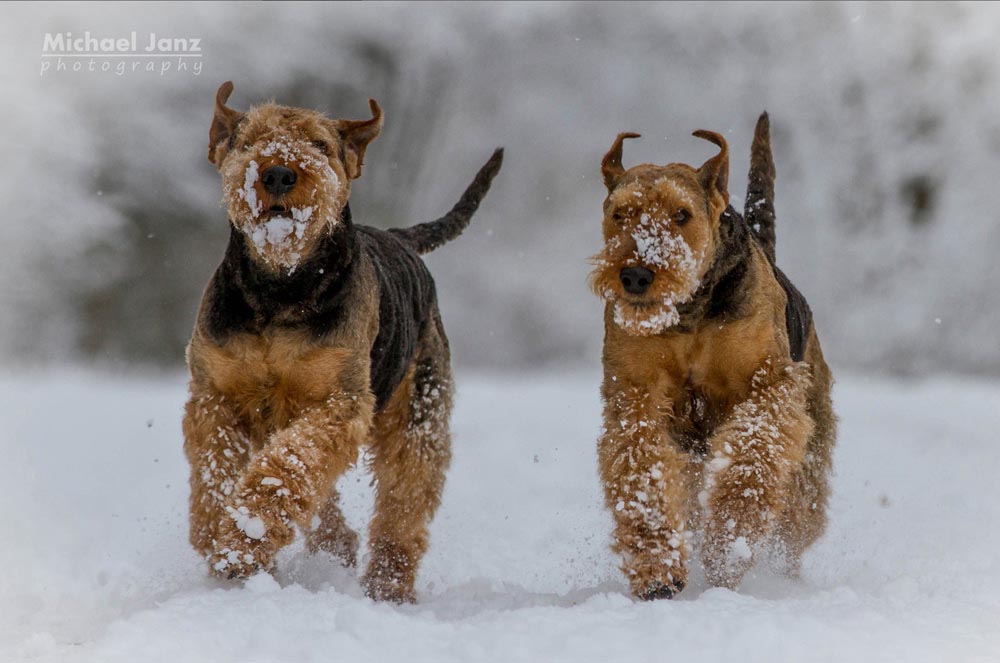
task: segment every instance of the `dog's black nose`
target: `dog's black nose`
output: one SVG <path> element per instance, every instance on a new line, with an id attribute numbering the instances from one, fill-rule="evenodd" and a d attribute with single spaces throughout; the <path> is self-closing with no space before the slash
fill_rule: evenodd
<path id="1" fill-rule="evenodd" d="M 652 283 L 654 278 L 654 273 L 650 270 L 639 266 L 622 269 L 619 276 L 622 283 L 626 291 L 631 294 L 641 295 L 646 292 Z"/>
<path id="2" fill-rule="evenodd" d="M 295 185 L 297 178 L 295 171 L 287 167 L 281 166 L 273 166 L 266 169 L 262 174 L 262 183 L 266 191 L 273 195 L 281 195 L 291 190 Z"/>

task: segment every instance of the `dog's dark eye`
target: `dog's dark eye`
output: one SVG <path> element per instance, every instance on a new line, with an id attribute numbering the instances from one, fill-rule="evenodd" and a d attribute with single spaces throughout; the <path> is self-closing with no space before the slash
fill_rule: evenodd
<path id="1" fill-rule="evenodd" d="M 320 150 L 324 155 L 329 156 L 329 147 L 327 142 L 322 140 L 314 140 L 312 142 L 313 146 Z"/>
<path id="2" fill-rule="evenodd" d="M 614 212 L 611 218 L 617 222 L 623 221 L 622 220 L 624 219 L 624 215 L 620 212 Z"/>
<path id="3" fill-rule="evenodd" d="M 683 226 L 691 219 L 691 213 L 685 209 L 681 209 L 674 214 L 673 221 L 679 226 Z"/>

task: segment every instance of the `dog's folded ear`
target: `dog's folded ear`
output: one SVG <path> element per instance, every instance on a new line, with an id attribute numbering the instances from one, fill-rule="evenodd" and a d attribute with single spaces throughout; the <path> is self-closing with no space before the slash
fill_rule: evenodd
<path id="1" fill-rule="evenodd" d="M 364 157 L 368 144 L 380 134 L 384 121 L 382 110 L 377 102 L 373 99 L 368 100 L 373 117 L 369 120 L 337 120 L 334 124 L 343 141 L 344 153 L 344 167 L 350 179 L 355 179 L 361 176 Z"/>
<path id="2" fill-rule="evenodd" d="M 625 172 L 622 163 L 622 153 L 623 141 L 628 138 L 639 138 L 641 134 L 629 132 L 624 132 L 618 134 L 611 148 L 603 158 L 601 163 L 601 167 L 604 181 L 609 193 L 615 188 Z"/>
<path id="3" fill-rule="evenodd" d="M 703 187 L 708 194 L 716 193 L 722 197 L 727 205 L 729 200 L 728 186 L 729 160 L 728 146 L 724 138 L 718 133 L 705 130 L 693 131 L 694 136 L 707 140 L 720 147 L 720 152 L 714 157 L 705 162 L 698 170 L 698 177 Z"/>
<path id="4" fill-rule="evenodd" d="M 218 151 L 220 144 L 227 144 L 243 114 L 226 106 L 228 99 L 233 92 L 234 86 L 231 81 L 227 81 L 219 87 L 216 95 L 214 116 L 210 129 L 208 153 L 208 159 L 218 167 L 220 155 Z"/>

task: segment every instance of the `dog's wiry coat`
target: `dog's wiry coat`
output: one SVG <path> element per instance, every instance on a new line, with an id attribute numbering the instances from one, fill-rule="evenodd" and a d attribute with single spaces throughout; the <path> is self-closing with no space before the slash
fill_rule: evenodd
<path id="1" fill-rule="evenodd" d="M 206 289 L 188 352 L 191 395 L 184 418 L 185 451 L 191 466 L 191 542 L 217 574 L 241 578 L 273 564 L 275 552 L 292 540 L 296 526 L 307 531 L 308 549 L 332 552 L 348 564 L 356 563 L 358 539 L 340 512 L 334 483 L 367 445 L 377 493 L 370 538 L 371 560 L 364 581 L 370 597 L 412 602 L 415 573 L 427 545 L 427 527 L 439 502 L 450 455 L 449 419 L 452 385 L 448 344 L 438 310 L 434 281 L 419 255 L 457 236 L 467 224 L 500 167 L 503 152 L 497 150 L 449 215 L 410 230 L 384 231 L 354 224 L 348 204 L 350 181 L 360 176 L 365 149 L 381 128 L 381 110 L 373 101 L 371 121 L 330 120 L 312 111 L 267 104 L 241 114 L 224 105 L 233 87 L 227 83 L 219 89 L 208 154 L 222 174 L 232 233 L 224 258 Z"/>
<path id="2" fill-rule="evenodd" d="M 636 134 L 620 134 L 601 164 L 609 194 L 605 204 L 604 249 L 595 259 L 591 287 L 606 300 L 603 386 L 604 428 L 597 448 L 606 501 L 615 519 L 614 544 L 635 595 L 646 599 L 672 597 L 684 587 L 697 529 L 701 531 L 701 555 L 710 583 L 735 587 L 766 543 L 781 544 L 794 570 L 801 554 L 823 531 L 835 422 L 830 397 L 831 380 L 805 300 L 774 264 L 773 171 L 766 114 L 758 124 L 753 148 L 745 219 L 728 204 L 728 148 L 719 134 L 695 132 L 718 145 L 721 152 L 698 169 L 682 164 L 636 166 L 626 171 L 621 164 L 622 141 Z"/>

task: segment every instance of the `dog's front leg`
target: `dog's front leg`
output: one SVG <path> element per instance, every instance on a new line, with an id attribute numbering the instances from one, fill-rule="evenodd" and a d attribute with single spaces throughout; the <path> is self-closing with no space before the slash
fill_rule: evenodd
<path id="1" fill-rule="evenodd" d="M 371 558 L 363 580 L 367 595 L 374 599 L 401 603 L 415 601 L 414 584 L 419 565 L 428 545 L 428 527 L 440 503 L 446 473 L 451 457 L 449 418 L 452 401 L 452 382 L 449 368 L 440 361 L 423 360 L 402 383 L 385 409 L 376 419 L 372 436 L 371 463 L 376 489 L 375 509 L 370 529 Z"/>
<path id="2" fill-rule="evenodd" d="M 190 524 L 189 539 L 192 545 L 200 554 L 207 556 L 213 552 L 219 522 L 223 519 L 225 502 L 233 495 L 241 472 L 249 460 L 250 443 L 243 427 L 224 396 L 192 382 L 190 399 L 186 405 L 183 422 L 184 450 L 191 468 L 190 483 Z"/>
<path id="3" fill-rule="evenodd" d="M 338 558 L 344 566 L 351 567 L 356 566 L 359 543 L 359 536 L 348 524 L 339 504 L 340 500 L 340 495 L 336 487 L 331 487 L 326 499 L 319 509 L 315 520 L 315 527 L 307 533 L 306 544 L 311 554 L 321 550 L 331 554 Z"/>
<path id="4" fill-rule="evenodd" d="M 769 359 L 753 375 L 747 397 L 737 404 L 713 434 L 710 442 L 713 458 L 708 462 L 706 484 L 702 499 L 707 515 L 702 555 L 708 581 L 714 585 L 735 588 L 751 565 L 758 546 L 772 531 L 785 505 L 785 495 L 792 473 L 802 462 L 813 423 L 807 411 L 807 391 L 811 380 L 807 364 L 780 364 Z"/>
<path id="5" fill-rule="evenodd" d="M 275 553 L 294 538 L 293 523 L 306 528 L 328 495 L 329 486 L 356 460 L 360 446 L 366 441 L 374 404 L 370 393 L 342 392 L 330 396 L 325 402 L 302 411 L 284 428 L 273 434 L 266 445 L 254 458 L 242 476 L 234 496 L 226 505 L 226 515 L 220 524 L 216 547 L 210 562 L 217 573 L 229 578 L 246 577 L 258 570 L 270 568 Z"/>
<path id="6" fill-rule="evenodd" d="M 614 517 L 614 548 L 623 558 L 622 568 L 636 597 L 646 600 L 672 597 L 683 589 L 687 580 L 687 562 L 689 547 L 687 542 L 685 509 L 687 488 L 685 474 L 688 463 L 686 456 L 669 437 L 662 424 L 667 414 L 657 407 L 647 390 L 639 387 L 629 387 L 612 394 L 606 401 L 603 433 L 598 444 L 600 470 L 606 501 Z"/>

